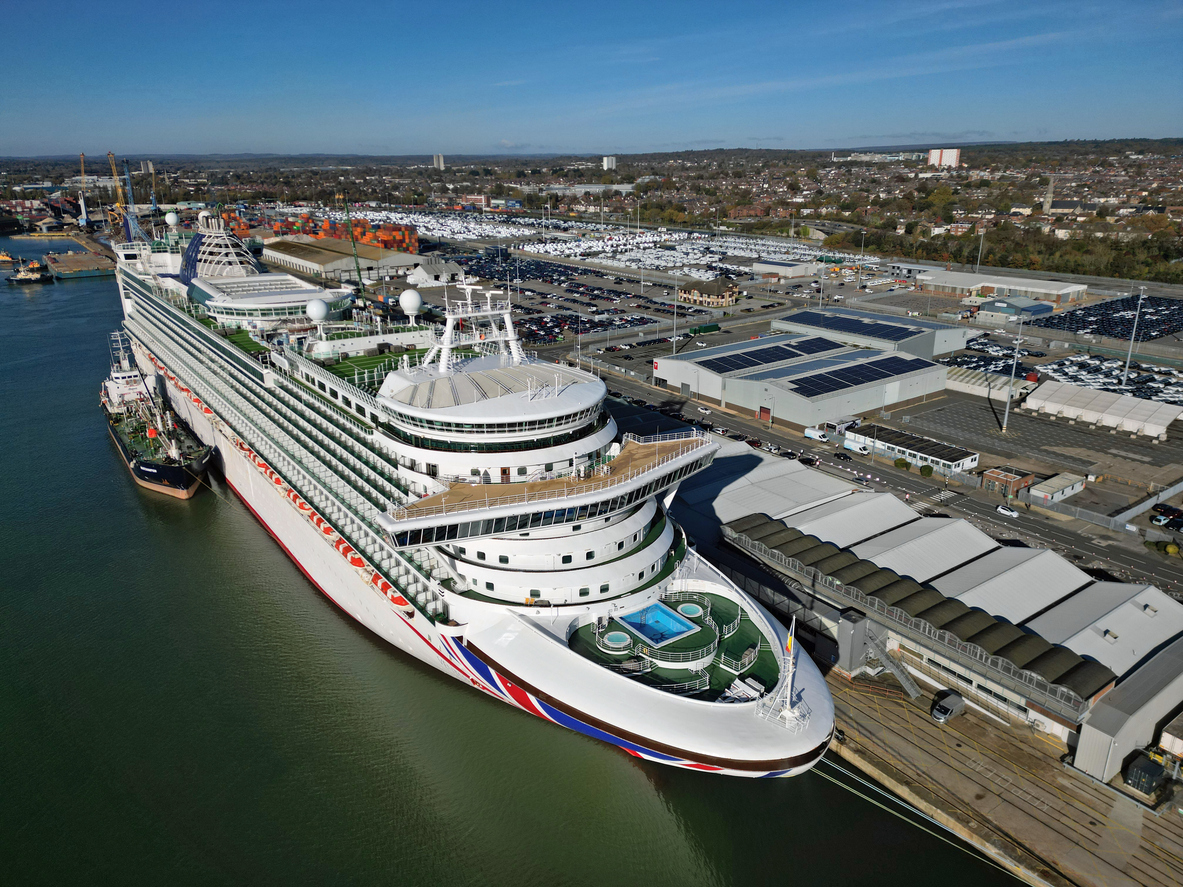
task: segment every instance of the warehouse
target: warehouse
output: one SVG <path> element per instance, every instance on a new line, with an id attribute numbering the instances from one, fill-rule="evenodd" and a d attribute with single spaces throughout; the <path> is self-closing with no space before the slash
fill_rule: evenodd
<path id="1" fill-rule="evenodd" d="M 1140 434 L 1162 440 L 1166 439 L 1168 428 L 1183 412 L 1183 407 L 1054 381 L 1044 383 L 1028 396 L 1022 407 L 1055 417 L 1060 417 L 1094 426 L 1110 428 L 1133 435 Z"/>
<path id="2" fill-rule="evenodd" d="M 970 329 L 914 318 L 904 318 L 845 308 L 805 309 L 794 311 L 772 323 L 773 330 L 824 335 L 831 339 L 854 347 L 906 352 L 926 359 L 963 349 L 968 340 L 979 333 Z"/>
<path id="3" fill-rule="evenodd" d="M 1009 392 L 1011 400 L 1018 401 L 1036 388 L 1037 383 L 1018 376 L 1012 383 L 1009 376 L 961 367 L 950 366 L 948 371 L 946 389 L 998 401 L 1007 401 Z"/>
<path id="4" fill-rule="evenodd" d="M 766 279 L 786 280 L 807 277 L 815 277 L 818 273 L 821 266 L 817 263 L 780 261 L 771 260 L 759 260 L 753 263 L 752 270 L 753 274 Z"/>
<path id="5" fill-rule="evenodd" d="M 771 509 L 724 522 L 723 539 L 842 612 L 835 665 L 849 674 L 861 670 L 868 656 L 897 672 L 906 690 L 916 677 L 936 686 L 955 687 L 980 706 L 1039 727 L 1071 743 L 1084 723 L 1076 766 L 1104 780 L 1153 738 L 1154 728 L 1183 701 L 1183 660 L 1183 605 L 1152 585 L 1099 581 L 1052 551 L 1001 544 L 963 519 L 921 517 L 891 494 L 853 491 L 803 507 L 799 503 L 778 519 Z M 1090 726 L 1107 737 L 1101 759 L 1085 745 Z"/>
<path id="6" fill-rule="evenodd" d="M 979 454 L 928 438 L 873 424 L 846 430 L 846 438 L 853 443 L 861 444 L 873 453 L 884 456 L 891 460 L 902 458 L 915 465 L 931 465 L 935 473 L 947 475 L 957 472 L 967 473 L 978 465 Z"/>
<path id="7" fill-rule="evenodd" d="M 801 429 L 845 416 L 866 414 L 900 403 L 913 402 L 943 390 L 947 368 L 908 354 L 856 349 L 820 336 L 776 335 L 755 340 L 743 341 L 654 361 L 654 384 L 716 404 L 744 410 L 760 420 Z"/>
<path id="8" fill-rule="evenodd" d="M 1023 297 L 1062 305 L 1081 300 L 1087 295 L 1087 286 L 1083 284 L 1072 284 L 1035 279 L 1005 276 L 994 276 L 969 272 L 957 272 L 934 268 L 929 268 L 914 277 L 921 292 L 944 296 Z"/>
<path id="9" fill-rule="evenodd" d="M 337 280 L 356 280 L 358 266 L 365 276 L 387 279 L 402 274 L 421 263 L 423 259 L 417 255 L 356 243 L 357 256 L 355 261 L 352 243 L 331 238 L 316 239 L 302 234 L 271 240 L 264 247 L 262 259 L 266 262 L 306 275 Z"/>
<path id="10" fill-rule="evenodd" d="M 1054 310 L 1053 304 L 1046 302 L 1017 296 L 1004 299 L 986 299 L 980 301 L 975 319 L 979 323 L 1001 326 L 1021 318 L 1025 322 L 1037 317 L 1050 316 Z M 967 300 L 978 301 L 977 297 L 970 296 Z"/>

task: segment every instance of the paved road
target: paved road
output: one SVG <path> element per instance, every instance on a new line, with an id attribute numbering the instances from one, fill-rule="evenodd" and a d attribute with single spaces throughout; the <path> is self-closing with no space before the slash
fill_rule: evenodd
<path id="1" fill-rule="evenodd" d="M 941 478 L 926 479 L 895 468 L 881 458 L 858 457 L 849 463 L 834 459 L 835 447 L 815 444 L 782 429 L 770 430 L 758 422 L 705 405 L 712 410 L 709 419 L 732 430 L 821 458 L 821 470 L 851 480 L 857 475 L 870 490 L 897 494 L 923 514 L 946 514 L 967 519 L 994 538 L 1015 538 L 1033 546 L 1051 548 L 1082 567 L 1105 569 L 1122 581 L 1151 583 L 1168 592 L 1183 596 L 1183 574 L 1175 564 L 1138 547 L 1136 538 L 1108 532 L 1079 521 L 1063 521 L 1021 507 L 1019 518 L 1006 518 L 994 510 L 1003 500 L 975 491 L 967 494 L 954 485 L 948 498 Z M 677 403 L 693 413 L 699 404 L 622 376 L 605 375 L 609 389 L 656 404 Z M 641 434 L 670 430 L 673 420 L 652 412 L 653 431 L 645 429 L 643 417 L 636 416 L 633 427 L 627 429 Z"/>

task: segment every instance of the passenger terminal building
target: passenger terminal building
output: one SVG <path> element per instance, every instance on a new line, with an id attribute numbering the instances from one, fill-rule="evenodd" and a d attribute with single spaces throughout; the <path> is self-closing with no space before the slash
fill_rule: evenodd
<path id="1" fill-rule="evenodd" d="M 746 411 L 762 421 L 798 428 L 813 426 L 848 415 L 862 415 L 898 404 L 917 401 L 943 390 L 948 368 L 908 353 L 886 350 L 852 348 L 825 336 L 784 334 L 718 346 L 654 360 L 654 383 L 689 397 Z"/>
<path id="2" fill-rule="evenodd" d="M 1029 724 L 1066 741 L 1075 754 L 1074 766 L 1107 782 L 1144 746 L 1156 743 L 1161 727 L 1183 707 L 1183 604 L 1150 584 L 1113 582 L 1090 574 L 1053 551 L 1014 545 L 1012 540 L 995 538 L 964 519 L 922 516 L 894 495 L 864 490 L 855 483 L 727 441 L 709 471 L 682 485 L 672 510 L 708 557 L 729 567 L 729 576 L 784 618 L 796 615 L 799 632 L 819 660 L 850 674 L 882 666 L 894 672 L 908 694 L 918 696 L 942 687 L 959 690 L 970 703 L 1020 726 Z"/>

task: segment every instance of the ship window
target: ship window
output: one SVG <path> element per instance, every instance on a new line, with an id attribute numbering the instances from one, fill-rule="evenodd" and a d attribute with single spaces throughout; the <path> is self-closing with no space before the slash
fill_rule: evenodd
<path id="1" fill-rule="evenodd" d="M 582 525 L 580 524 L 575 524 L 572 528 L 572 532 L 577 532 L 581 529 Z"/>
<path id="2" fill-rule="evenodd" d="M 545 471 L 550 472 L 554 470 L 554 468 L 553 463 L 546 463 L 545 467 Z"/>
<path id="3" fill-rule="evenodd" d="M 507 555 L 499 555 L 499 563 L 504 564 L 509 564 L 509 559 Z"/>
<path id="4" fill-rule="evenodd" d="M 466 548 L 464 547 L 457 547 L 457 555 L 462 556 L 466 554 Z"/>
<path id="5" fill-rule="evenodd" d="M 477 558 L 482 561 L 486 560 L 486 555 L 484 552 L 478 551 L 477 554 Z"/>
<path id="6" fill-rule="evenodd" d="M 473 469 L 470 469 L 470 475 L 473 476 L 479 476 L 479 469 L 475 468 L 471 468 Z"/>
<path id="7" fill-rule="evenodd" d="M 323 382 L 318 380 L 317 382 L 317 386 L 322 392 L 326 390 L 326 386 Z"/>
<path id="8" fill-rule="evenodd" d="M 643 582 L 645 574 L 643 570 L 638 573 L 638 580 Z"/>
<path id="9" fill-rule="evenodd" d="M 587 597 L 590 593 L 590 587 L 584 587 L 579 589 L 579 597 Z"/>
<path id="10" fill-rule="evenodd" d="M 519 476 L 524 476 L 527 474 L 527 470 L 526 466 L 519 466 L 517 472 Z"/>
<path id="11" fill-rule="evenodd" d="M 618 541 L 618 551 L 623 550 L 625 544 L 624 541 L 620 541 L 619 543 Z"/>
<path id="12" fill-rule="evenodd" d="M 494 583 L 490 582 L 486 582 L 485 585 L 486 590 L 491 591 L 495 590 L 494 589 Z"/>
<path id="13" fill-rule="evenodd" d="M 595 557 L 595 551 L 587 551 L 585 557 L 586 560 L 593 560 Z"/>
<path id="14" fill-rule="evenodd" d="M 569 564 L 573 561 L 573 556 L 568 554 L 569 555 L 563 555 L 561 560 L 563 564 Z"/>
<path id="15" fill-rule="evenodd" d="M 609 590 L 609 583 L 605 583 L 600 586 L 600 590 L 599 590 L 601 594 L 607 593 Z"/>
<path id="16" fill-rule="evenodd" d="M 634 534 L 632 542 L 637 542 L 639 538 L 639 532 L 635 533 Z"/>

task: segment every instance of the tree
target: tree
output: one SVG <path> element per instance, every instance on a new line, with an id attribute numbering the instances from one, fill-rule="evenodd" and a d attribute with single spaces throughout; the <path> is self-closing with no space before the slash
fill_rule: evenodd
<path id="1" fill-rule="evenodd" d="M 927 464 L 920 467 L 920 475 L 925 478 L 930 478 L 933 473 L 933 467 Z"/>
<path id="2" fill-rule="evenodd" d="M 894 460 L 894 466 L 906 471 L 910 471 L 911 467 L 911 463 L 906 459 L 901 457 Z"/>

